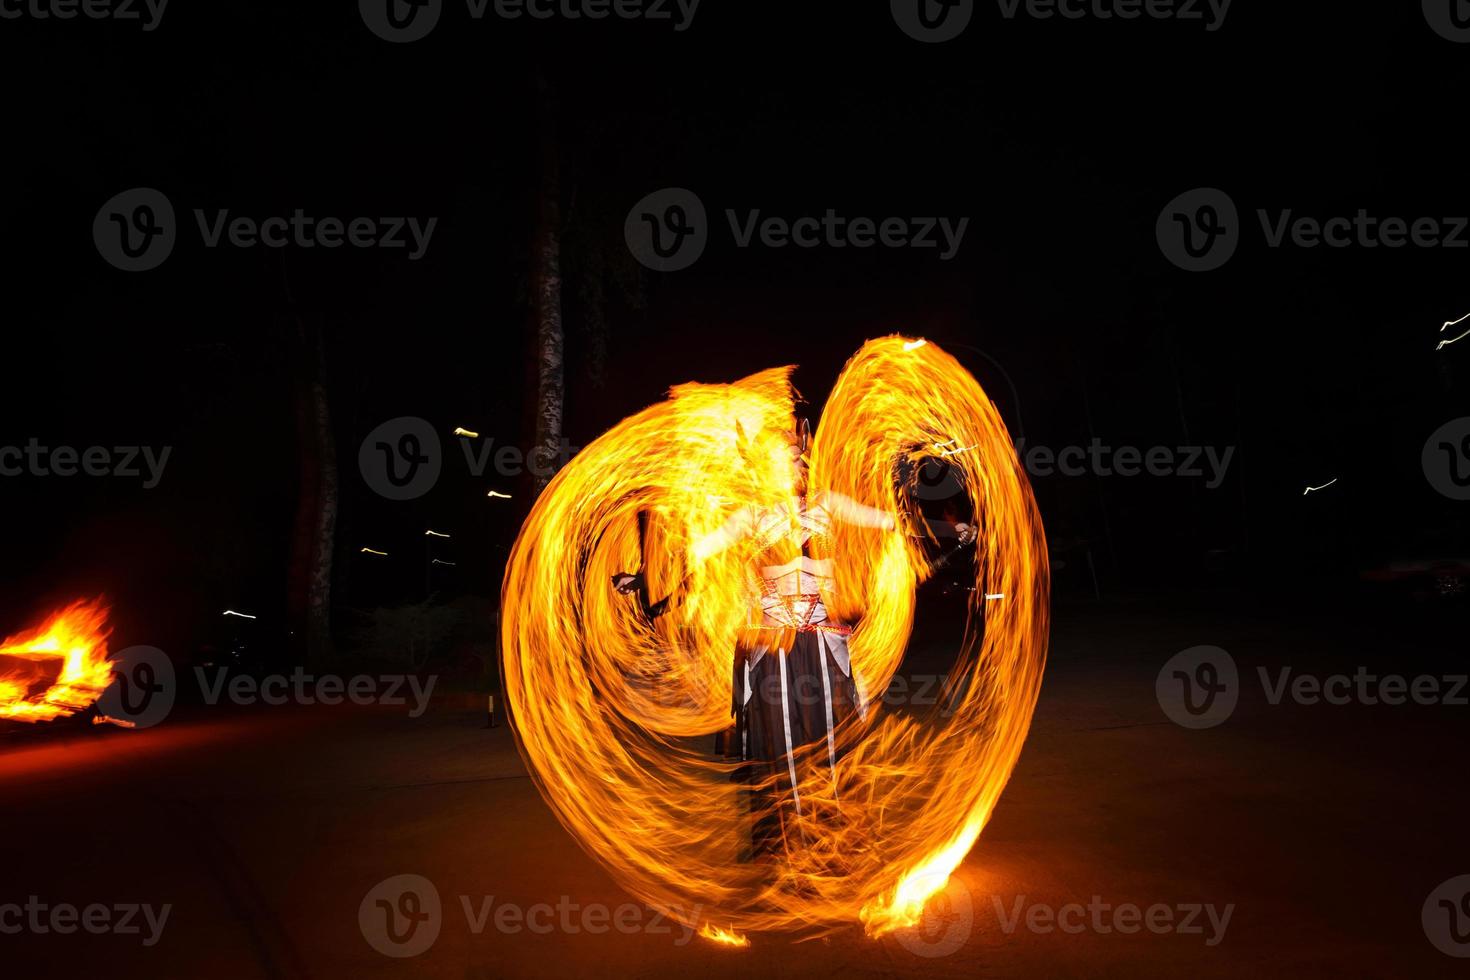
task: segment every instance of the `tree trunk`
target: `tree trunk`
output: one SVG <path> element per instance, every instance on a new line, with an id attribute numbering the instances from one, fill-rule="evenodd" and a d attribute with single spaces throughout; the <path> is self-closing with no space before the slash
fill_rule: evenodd
<path id="1" fill-rule="evenodd" d="M 324 350 L 319 328 L 297 323 L 299 361 L 296 384 L 296 402 L 298 461 L 298 500 L 289 587 L 288 618 L 297 654 L 308 666 L 321 665 L 332 653 L 331 619 L 331 587 L 339 493 L 336 456 L 325 377 Z"/>
<path id="2" fill-rule="evenodd" d="M 540 157 L 541 179 L 533 261 L 533 281 L 538 353 L 538 387 L 535 444 L 531 457 L 537 490 L 544 488 L 550 478 L 551 468 L 558 457 L 561 445 L 564 401 L 564 338 L 562 317 L 561 242 L 561 216 L 555 99 L 549 82 L 538 73 L 537 83 L 540 112 Z"/>

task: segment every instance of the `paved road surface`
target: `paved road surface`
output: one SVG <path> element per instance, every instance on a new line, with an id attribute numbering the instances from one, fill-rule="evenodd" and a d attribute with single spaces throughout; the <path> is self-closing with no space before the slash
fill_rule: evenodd
<path id="1" fill-rule="evenodd" d="M 211 978 L 675 976 L 1192 977 L 1426 977 L 1470 974 L 1470 963 L 1436 951 L 1420 919 L 1425 900 L 1442 881 L 1470 871 L 1466 821 L 1466 706 L 1270 705 L 1255 668 L 1325 674 L 1365 665 L 1406 674 L 1465 672 L 1463 650 L 1437 649 L 1432 635 L 1401 635 L 1375 626 L 1224 610 L 1170 614 L 1125 606 L 1060 614 L 1045 688 L 1027 749 L 989 827 L 955 878 L 947 918 L 935 914 L 923 939 L 954 951 L 926 957 L 892 937 L 870 942 L 858 932 L 800 944 L 758 935 L 750 950 L 728 950 L 669 931 L 589 931 L 578 925 L 584 907 L 631 902 L 564 833 L 533 790 L 506 728 L 485 731 L 475 713 L 442 705 L 414 720 L 403 709 L 315 708 L 186 709 L 154 730 L 0 742 L 3 843 L 0 901 L 170 907 L 155 945 L 140 914 L 141 935 L 0 934 L 4 975 Z M 1205 642 L 1229 649 L 1245 675 L 1236 713 L 1217 728 L 1191 732 L 1166 720 L 1154 696 L 1154 676 L 1173 653 Z M 401 873 L 429 878 L 443 900 L 439 936 L 421 956 L 395 960 L 372 949 L 359 926 L 358 907 L 377 882 Z M 461 896 L 477 916 L 484 906 L 546 904 L 550 933 L 471 928 Z M 1190 921 L 1200 932 L 1124 932 L 1130 904 Z M 1044 926 L 1048 910 L 1063 914 L 1069 931 Z M 651 926 L 651 914 L 639 909 L 621 920 Z"/>

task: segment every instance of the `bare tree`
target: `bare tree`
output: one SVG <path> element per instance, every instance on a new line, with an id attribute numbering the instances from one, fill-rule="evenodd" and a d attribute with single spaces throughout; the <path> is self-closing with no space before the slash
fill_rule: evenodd
<path id="1" fill-rule="evenodd" d="M 553 461 L 557 458 L 562 438 L 564 401 L 564 337 L 562 310 L 560 178 L 555 95 L 543 73 L 537 72 L 537 86 L 540 126 L 539 138 L 541 179 L 533 259 L 533 300 L 537 330 L 538 376 L 537 408 L 534 455 L 543 474 L 549 473 Z M 538 490 L 550 480 L 548 475 L 537 475 Z"/>
<path id="2" fill-rule="evenodd" d="M 298 501 L 292 552 L 288 620 L 299 644 L 303 643 L 305 663 L 318 665 L 330 657 L 332 650 L 331 611 L 331 586 L 339 494 L 337 464 L 325 374 L 325 351 L 320 327 L 297 319 L 296 328 L 298 361 L 294 388 L 298 450 Z"/>

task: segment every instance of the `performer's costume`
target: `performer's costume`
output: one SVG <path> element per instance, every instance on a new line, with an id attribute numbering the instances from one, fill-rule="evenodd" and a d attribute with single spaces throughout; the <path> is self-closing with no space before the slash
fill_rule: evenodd
<path id="1" fill-rule="evenodd" d="M 833 521 L 891 530 L 897 525 L 892 516 L 828 491 L 765 509 L 741 508 L 718 530 L 696 544 L 691 555 L 699 560 L 747 538 L 755 539 L 760 590 L 736 657 L 732 707 L 735 722 L 716 747 L 749 763 L 743 774 L 752 787 L 753 849 L 758 856 L 778 851 L 785 833 L 786 808 L 802 813 L 797 756 L 801 746 L 825 742 L 827 751 L 816 753 L 832 770 L 842 750 L 834 733 L 853 713 L 866 716 L 866 694 L 851 664 L 847 641 L 852 627 L 832 617 L 827 604 L 833 589 L 831 526 Z"/>
<path id="2" fill-rule="evenodd" d="M 851 662 L 847 641 L 853 628 L 828 612 L 834 588 L 832 522 L 891 531 L 899 526 L 895 517 L 830 490 L 765 507 L 745 506 L 735 511 L 723 526 L 694 543 L 686 557 L 699 563 L 737 544 L 752 541 L 758 590 L 752 594 L 751 613 L 735 653 L 732 689 L 733 726 L 717 738 L 715 751 L 744 762 L 737 774 L 750 788 L 752 819 L 752 856 L 758 859 L 779 853 L 787 843 L 801 843 L 788 818 L 805 813 L 800 789 L 802 760 L 810 758 L 834 775 L 830 798 L 840 801 L 834 773 L 845 743 L 836 733 L 852 716 L 867 717 L 868 695 Z M 661 616 L 675 598 L 674 593 L 655 604 L 648 601 L 646 581 L 641 574 L 613 577 L 637 583 L 646 615 Z M 930 533 L 957 532 L 958 525 L 927 521 Z M 801 748 L 825 742 L 825 752 L 803 753 Z"/>

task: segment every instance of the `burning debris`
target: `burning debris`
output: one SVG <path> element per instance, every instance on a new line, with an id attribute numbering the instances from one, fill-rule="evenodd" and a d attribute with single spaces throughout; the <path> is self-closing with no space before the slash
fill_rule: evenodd
<path id="1" fill-rule="evenodd" d="M 51 614 L 39 627 L 8 637 L 0 647 L 0 720 L 40 722 L 72 716 L 92 706 L 112 682 L 113 670 L 107 647 L 109 608 L 100 600 L 78 600 Z"/>

